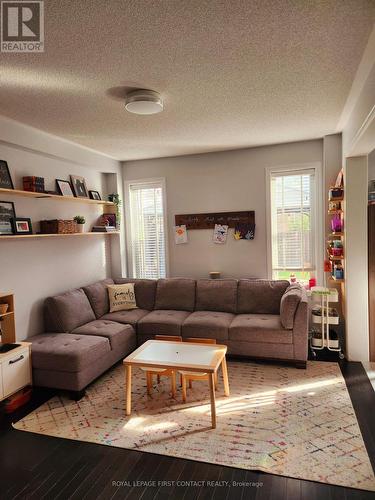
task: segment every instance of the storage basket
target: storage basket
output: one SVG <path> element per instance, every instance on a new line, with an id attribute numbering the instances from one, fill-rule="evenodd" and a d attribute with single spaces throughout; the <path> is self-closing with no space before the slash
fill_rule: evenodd
<path id="1" fill-rule="evenodd" d="M 77 226 L 74 220 L 66 220 L 57 219 L 53 220 L 44 220 L 40 222 L 40 229 L 42 234 L 71 234 L 77 232 Z"/>

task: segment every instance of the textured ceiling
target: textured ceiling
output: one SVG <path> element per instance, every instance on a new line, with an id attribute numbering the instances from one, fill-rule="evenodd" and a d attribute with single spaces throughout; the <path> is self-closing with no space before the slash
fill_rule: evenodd
<path id="1" fill-rule="evenodd" d="M 44 54 L 1 54 L 0 91 L 0 113 L 6 116 L 100 151 L 121 160 L 178 155 L 316 138 L 335 131 L 374 21 L 375 4 L 372 0 L 203 0 L 45 0 L 45 31 L 46 49 Z M 126 88 L 149 88 L 159 91 L 165 99 L 165 112 L 152 116 L 137 116 L 125 112 L 122 98 Z"/>

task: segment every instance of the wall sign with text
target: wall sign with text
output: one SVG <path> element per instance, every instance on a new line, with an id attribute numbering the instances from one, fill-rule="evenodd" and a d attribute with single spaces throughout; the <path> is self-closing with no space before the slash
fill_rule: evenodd
<path id="1" fill-rule="evenodd" d="M 237 212 L 222 212 L 214 213 L 192 214 L 175 215 L 175 226 L 185 225 L 187 229 L 213 229 L 216 224 L 225 225 L 229 226 L 230 228 L 234 228 L 240 224 L 255 226 L 255 211 L 241 211 Z"/>

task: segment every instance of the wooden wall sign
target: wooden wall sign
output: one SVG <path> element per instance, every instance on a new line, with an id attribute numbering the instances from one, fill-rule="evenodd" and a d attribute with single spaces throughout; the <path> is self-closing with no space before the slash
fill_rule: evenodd
<path id="1" fill-rule="evenodd" d="M 215 213 L 193 214 L 175 215 L 175 225 L 186 225 L 186 229 L 213 229 L 216 224 L 227 225 L 232 228 L 239 224 L 251 224 L 255 225 L 255 211 L 241 211 L 237 212 L 223 212 Z"/>

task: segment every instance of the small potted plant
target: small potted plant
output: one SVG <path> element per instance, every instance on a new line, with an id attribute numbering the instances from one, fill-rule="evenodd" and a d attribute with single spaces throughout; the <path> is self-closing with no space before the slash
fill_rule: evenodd
<path id="1" fill-rule="evenodd" d="M 80 215 L 78 215 L 74 217 L 74 221 L 76 222 L 77 226 L 77 232 L 79 233 L 83 233 L 84 231 L 85 217 Z"/>

